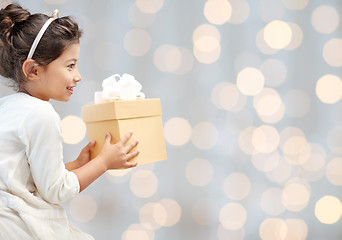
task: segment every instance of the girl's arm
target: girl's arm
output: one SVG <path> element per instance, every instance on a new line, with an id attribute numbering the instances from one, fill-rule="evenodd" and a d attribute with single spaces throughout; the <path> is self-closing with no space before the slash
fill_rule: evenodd
<path id="1" fill-rule="evenodd" d="M 125 145 L 132 136 L 132 132 L 128 132 L 117 144 L 111 144 L 111 135 L 107 132 L 106 135 L 105 141 L 100 152 L 97 157 L 78 168 L 72 170 L 77 176 L 79 181 L 80 187 L 80 192 L 84 190 L 87 187 L 94 181 L 108 170 L 112 169 L 127 168 L 135 167 L 138 164 L 135 162 L 130 162 L 128 161 L 139 154 L 139 151 L 130 151 L 138 144 L 137 140 L 126 146 Z M 91 147 L 91 142 L 84 148 Z"/>

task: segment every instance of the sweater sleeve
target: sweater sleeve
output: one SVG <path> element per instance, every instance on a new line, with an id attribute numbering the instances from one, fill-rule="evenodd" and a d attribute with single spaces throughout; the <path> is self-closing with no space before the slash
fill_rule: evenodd
<path id="1" fill-rule="evenodd" d="M 78 194 L 80 188 L 77 176 L 73 172 L 66 170 L 63 160 L 63 152 L 61 126 L 61 122 L 59 117 L 49 102 L 41 102 L 39 106 L 35 106 L 25 120 L 20 128 L 19 133 L 26 147 L 26 154 L 30 168 L 31 174 L 40 196 L 46 201 L 54 204 L 66 201 Z"/>

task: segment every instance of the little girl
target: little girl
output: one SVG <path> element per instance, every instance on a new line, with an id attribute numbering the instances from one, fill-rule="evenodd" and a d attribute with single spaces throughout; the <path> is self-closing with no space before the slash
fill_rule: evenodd
<path id="1" fill-rule="evenodd" d="M 129 161 L 139 153 L 132 150 L 139 141 L 126 144 L 132 135 L 131 131 L 116 144 L 111 144 L 111 136 L 108 132 L 105 137 L 105 142 L 99 155 L 90 161 L 90 151 L 96 143 L 91 141 L 81 152 L 78 158 L 74 161 L 64 164 L 60 118 L 48 100 L 68 101 L 81 77 L 77 67 L 77 63 L 79 55 L 79 40 L 81 33 L 77 24 L 69 17 L 58 18 L 58 11 L 51 18 L 43 14 L 31 14 L 20 6 L 16 4 L 11 4 L 0 10 L 0 74 L 4 77 L 11 79 L 17 93 L 0 99 L 0 239 L 22 240 L 37 239 L 80 239 L 85 240 L 94 238 L 74 227 L 68 222 L 65 211 L 58 203 L 71 199 L 109 169 L 135 167 L 136 163 Z"/>

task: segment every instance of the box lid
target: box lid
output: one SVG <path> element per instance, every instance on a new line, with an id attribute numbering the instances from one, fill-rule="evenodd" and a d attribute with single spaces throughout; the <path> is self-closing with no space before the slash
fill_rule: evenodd
<path id="1" fill-rule="evenodd" d="M 83 106 L 82 109 L 83 121 L 88 122 L 103 121 L 113 119 L 124 119 L 141 117 L 154 116 L 161 115 L 161 110 L 160 99 L 143 99 L 141 100 L 117 100 L 110 102 Z"/>

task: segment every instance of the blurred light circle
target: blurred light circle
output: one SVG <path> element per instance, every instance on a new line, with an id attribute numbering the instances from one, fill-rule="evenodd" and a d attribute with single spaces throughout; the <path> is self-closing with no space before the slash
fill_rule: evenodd
<path id="1" fill-rule="evenodd" d="M 241 228 L 237 230 L 229 230 L 224 227 L 220 224 L 219 225 L 217 234 L 218 240 L 244 240 L 245 238 L 245 232 L 244 228 Z"/>
<path id="2" fill-rule="evenodd" d="M 284 154 L 289 155 L 296 155 L 300 154 L 303 150 L 307 148 L 307 145 L 309 145 L 305 137 L 299 136 L 292 136 L 287 139 L 282 148 Z"/>
<path id="3" fill-rule="evenodd" d="M 97 205 L 95 201 L 91 196 L 81 193 L 74 198 L 70 201 L 69 206 L 70 215 L 76 220 L 80 222 L 88 222 L 92 220 L 95 216 L 97 211 Z"/>
<path id="4" fill-rule="evenodd" d="M 162 214 L 161 216 L 158 210 L 154 212 L 155 220 L 159 225 L 165 227 L 169 227 L 173 226 L 179 222 L 182 214 L 181 208 L 177 201 L 170 199 L 165 198 L 161 200 L 157 203 L 160 204 L 165 209 L 166 213 L 166 215 Z"/>
<path id="5" fill-rule="evenodd" d="M 141 198 L 146 198 L 150 197 L 154 194 L 156 193 L 158 186 L 158 180 L 154 173 L 148 170 L 140 169 L 133 173 L 131 177 L 130 184 L 130 188 L 134 195 Z"/>
<path id="6" fill-rule="evenodd" d="M 241 228 L 245 225 L 247 217 L 247 213 L 245 209 L 241 204 L 235 203 L 229 203 L 222 207 L 219 214 L 219 220 L 223 227 L 224 227 L 229 230 L 237 230 Z"/>
<path id="7" fill-rule="evenodd" d="M 209 226 L 215 222 L 217 220 L 218 210 L 217 202 L 213 199 L 207 198 L 203 198 L 198 200 L 193 204 L 192 211 L 192 217 L 197 224 L 204 226 Z"/>
<path id="8" fill-rule="evenodd" d="M 278 218 L 265 218 L 267 219 L 263 220 L 260 226 L 259 231 L 259 235 L 262 240 L 282 240 L 286 239 L 287 234 L 288 230 L 286 222 L 282 219 Z"/>
<path id="9" fill-rule="evenodd" d="M 289 240 L 295 239 L 298 240 L 303 240 L 307 239 L 308 231 L 308 227 L 304 220 L 300 219 L 286 219 L 285 221 L 287 225 L 287 230 L 288 228 L 286 239 Z"/>
<path id="10" fill-rule="evenodd" d="M 265 173 L 266 177 L 271 181 L 277 183 L 282 183 L 289 179 L 292 173 L 292 167 L 288 162 L 281 158 L 277 167 L 270 171 Z"/>
<path id="11" fill-rule="evenodd" d="M 142 56 L 144 55 L 150 50 L 151 46 L 151 38 L 149 34 L 146 30 L 140 29 L 133 29 L 126 33 L 126 34 L 124 38 L 124 47 L 125 49 L 130 55 L 135 56 Z"/>
<path id="12" fill-rule="evenodd" d="M 198 49 L 194 46 L 193 51 L 193 53 L 196 59 L 200 62 L 204 64 L 211 64 L 217 61 L 221 54 L 221 46 L 219 45 L 215 50 L 208 52 L 202 51 Z"/>
<path id="13" fill-rule="evenodd" d="M 256 128 L 251 126 L 246 128 L 241 131 L 240 131 L 238 143 L 240 148 L 244 153 L 249 154 L 251 155 L 254 151 L 254 146 L 252 142 L 252 139 L 253 133 Z"/>
<path id="14" fill-rule="evenodd" d="M 293 50 L 297 48 L 302 44 L 303 40 L 303 32 L 299 25 L 298 24 L 289 22 L 287 23 L 291 29 L 292 33 L 292 37 L 290 43 L 283 49 L 289 50 Z"/>
<path id="15" fill-rule="evenodd" d="M 337 54 L 341 52 L 342 52 L 342 39 L 337 38 L 333 38 L 326 43 L 323 48 L 323 57 L 326 62 L 331 66 L 336 67 L 341 67 L 342 65 L 342 54 Z"/>
<path id="16" fill-rule="evenodd" d="M 181 67 L 182 61 L 182 54 L 179 48 L 172 45 L 165 44 L 165 45 L 160 46 L 154 53 L 153 60 L 154 64 L 160 71 L 165 72 L 174 72 Z"/>
<path id="17" fill-rule="evenodd" d="M 276 150 L 278 146 L 279 142 L 279 134 L 277 130 L 272 126 L 266 125 L 262 125 L 254 130 L 252 137 L 252 142 L 256 151 L 264 153 L 270 153 Z"/>
<path id="18" fill-rule="evenodd" d="M 335 31 L 339 25 L 339 21 L 340 21 L 339 15 L 335 8 L 334 8 L 330 6 L 323 6 L 325 5 L 317 7 L 312 13 L 311 20 L 312 25 L 315 29 L 318 32 L 324 34 L 329 34 Z"/>
<path id="19" fill-rule="evenodd" d="M 319 99 L 324 103 L 331 104 L 333 104 L 337 102 L 341 99 L 342 95 L 342 83 L 340 78 L 334 75 L 329 75 L 327 74 L 322 77 L 317 81 L 316 86 L 316 94 Z M 337 49 L 334 50 L 337 51 Z"/>
<path id="20" fill-rule="evenodd" d="M 170 119 L 164 124 L 164 134 L 166 139 L 169 144 L 179 146 L 186 144 L 190 139 L 191 138 L 192 128 L 191 126 L 186 119 L 182 118 L 175 117 Z"/>
<path id="21" fill-rule="evenodd" d="M 316 154 L 312 154 L 308 160 L 303 164 L 302 165 L 303 169 L 310 172 L 315 172 L 320 170 L 323 169 L 324 166 L 326 161 L 325 162 L 325 158 L 320 155 Z"/>
<path id="22" fill-rule="evenodd" d="M 246 198 L 250 192 L 251 188 L 251 182 L 249 178 L 244 174 L 242 173 L 236 172 L 232 174 L 225 178 L 224 183 L 224 191 L 225 193 L 230 199 L 235 200 L 241 200 Z M 238 184 L 235 183 L 240 183 Z"/>
<path id="23" fill-rule="evenodd" d="M 194 45 L 196 41 L 201 38 L 207 36 L 217 39 L 217 42 L 220 42 L 221 36 L 220 31 L 215 26 L 208 24 L 202 24 L 194 30 L 192 37 L 192 41 Z"/>
<path id="24" fill-rule="evenodd" d="M 327 154 L 325 149 L 322 145 L 313 143 L 309 144 L 311 145 L 311 153 L 314 154 L 322 156 L 324 158 L 326 158 Z"/>
<path id="25" fill-rule="evenodd" d="M 282 100 L 281 100 L 279 95 L 277 93 L 275 94 L 267 94 L 269 95 L 263 94 L 263 96 L 260 95 L 254 98 L 253 105 L 259 115 L 264 116 L 271 116 L 275 114 L 278 110 L 282 104 Z"/>
<path id="26" fill-rule="evenodd" d="M 285 107 L 283 103 L 281 102 L 279 109 L 272 115 L 265 115 L 259 114 L 259 118 L 265 123 L 273 124 L 279 122 L 284 116 L 285 111 Z"/>
<path id="27" fill-rule="evenodd" d="M 138 8 L 136 4 L 132 4 L 129 10 L 128 17 L 131 23 L 136 27 L 141 28 L 145 28 L 149 26 L 154 22 L 155 18 L 155 14 L 149 14 L 141 12 L 139 8 Z"/>
<path id="28" fill-rule="evenodd" d="M 225 240 L 229 239 L 236 240 L 244 240 L 245 238 L 245 229 L 243 228 L 241 228 L 237 230 L 229 230 L 223 227 L 220 223 L 217 231 L 217 235 L 218 239 L 216 240 Z"/>
<path id="29" fill-rule="evenodd" d="M 282 198 L 282 202 L 286 208 L 286 209 L 290 211 L 297 212 L 301 211 L 307 206 L 310 199 L 310 193 L 308 189 L 303 185 L 298 183 L 291 183 L 284 187 Z"/>
<path id="30" fill-rule="evenodd" d="M 221 50 L 220 39 L 221 38 L 219 30 L 214 26 L 207 24 L 203 24 L 196 28 L 193 33 L 192 37 L 193 47 L 193 53 L 196 59 L 200 62 L 206 64 L 210 64 L 214 62 L 219 58 L 221 54 Z"/>
<path id="31" fill-rule="evenodd" d="M 307 93 L 301 90 L 295 89 L 292 90 L 286 94 L 284 101 L 285 101 L 286 109 L 286 113 L 291 117 L 295 118 L 299 118 L 304 116 L 309 112 L 311 104 L 311 100 Z"/>
<path id="32" fill-rule="evenodd" d="M 218 131 L 214 125 L 208 122 L 201 122 L 199 123 L 193 127 L 192 131 L 191 140 L 195 147 L 205 150 L 209 149 L 215 146 L 218 140 Z"/>
<path id="33" fill-rule="evenodd" d="M 321 180 L 324 176 L 325 178 L 325 169 L 321 168 L 322 169 L 319 169 L 315 171 L 311 171 L 304 169 L 303 170 L 301 174 L 301 176 L 307 180 L 307 181 L 314 182 Z"/>
<path id="34" fill-rule="evenodd" d="M 160 228 L 161 227 L 155 220 L 155 211 L 159 216 L 156 218 L 166 218 L 167 213 L 163 206 L 159 205 L 161 204 L 150 202 L 149 202 L 144 205 L 144 206 L 140 208 L 139 213 L 139 219 L 141 224 L 145 226 L 154 230 L 156 230 Z"/>
<path id="35" fill-rule="evenodd" d="M 310 0 L 282 0 L 282 1 L 286 8 L 290 9 L 291 10 L 299 10 L 303 9 L 308 5 L 309 1 Z"/>
<path id="36" fill-rule="evenodd" d="M 229 20 L 231 16 L 232 10 L 230 3 L 226 0 L 210 0 L 205 3 L 204 10 L 204 15 L 209 22 L 213 24 L 221 25 L 225 23 Z"/>
<path id="37" fill-rule="evenodd" d="M 178 47 L 178 49 L 181 55 L 181 60 L 180 64 L 176 70 L 172 73 L 179 75 L 182 75 L 187 73 L 191 71 L 193 67 L 194 58 L 192 53 L 189 49 L 182 47 Z"/>
<path id="38" fill-rule="evenodd" d="M 342 210 L 342 206 L 341 202 L 338 198 L 334 196 L 326 195 L 318 200 L 315 205 L 315 215 L 318 220 L 322 223 L 327 224 L 333 224 L 337 222 L 341 218 Z"/>
<path id="39" fill-rule="evenodd" d="M 212 91 L 212 100 L 215 105 L 219 108 L 221 108 L 227 110 L 233 109 L 239 101 L 240 93 L 235 85 L 231 83 L 227 82 L 221 82 L 216 85 L 215 86 Z"/>
<path id="40" fill-rule="evenodd" d="M 62 130 L 62 134 L 64 143 L 71 144 L 76 144 L 82 141 L 85 136 L 86 132 L 86 126 L 82 119 L 79 117 L 70 115 L 62 119 L 61 124 Z"/>
<path id="41" fill-rule="evenodd" d="M 284 148 L 284 144 L 291 138 L 297 136 L 305 138 L 305 136 L 303 132 L 300 128 L 294 127 L 288 127 L 284 129 L 280 132 L 280 147 L 283 148 Z"/>
<path id="42" fill-rule="evenodd" d="M 341 186 L 342 186 L 342 158 L 334 158 L 334 159 L 330 161 L 327 165 L 326 170 L 326 176 L 330 183 L 334 185 Z"/>
<path id="43" fill-rule="evenodd" d="M 136 6 L 140 9 L 141 12 L 149 14 L 157 13 L 163 6 L 164 2 L 164 0 L 136 0 L 135 2 Z"/>
<path id="44" fill-rule="evenodd" d="M 198 39 L 194 41 L 194 47 L 200 51 L 203 52 L 211 52 L 220 47 L 220 43 L 218 38 L 208 35 L 204 35 L 198 38 Z"/>
<path id="45" fill-rule="evenodd" d="M 269 59 L 262 63 L 263 64 L 259 67 L 265 79 L 265 85 L 269 86 L 274 87 L 280 86 L 286 79 L 287 74 L 287 70 L 286 67 L 283 62 L 277 59 Z"/>
<path id="46" fill-rule="evenodd" d="M 262 29 L 257 33 L 256 38 L 256 44 L 260 52 L 264 54 L 271 55 L 276 53 L 280 50 L 279 49 L 271 48 L 266 42 L 264 36 L 264 29 Z"/>
<path id="47" fill-rule="evenodd" d="M 337 125 L 328 132 L 327 139 L 327 144 L 330 150 L 334 153 L 338 154 L 342 154 L 342 148 L 341 144 L 342 138 L 342 125 Z"/>
<path id="48" fill-rule="evenodd" d="M 123 169 L 117 170 L 119 169 L 114 169 L 112 170 L 108 170 L 107 173 L 112 176 L 119 177 L 125 176 L 126 175 L 131 172 L 132 169 Z"/>
<path id="49" fill-rule="evenodd" d="M 122 235 L 122 236 L 121 240 L 137 240 L 135 239 L 144 240 L 154 240 L 154 231 L 148 228 L 147 228 L 142 224 L 133 224 L 128 227 L 128 228 Z"/>
<path id="50" fill-rule="evenodd" d="M 275 123 L 279 121 L 283 118 L 285 111 L 285 107 L 281 98 L 280 97 L 279 93 L 275 90 L 270 88 L 264 88 L 260 93 L 255 96 L 254 97 L 253 102 L 253 106 L 257 112 L 259 117 L 263 122 L 268 123 Z"/>
<path id="51" fill-rule="evenodd" d="M 230 19 L 228 21 L 232 24 L 240 24 L 246 21 L 248 18 L 250 14 L 250 7 L 247 1 L 245 0 L 229 0 L 230 5 L 231 3 L 232 10 Z"/>
<path id="52" fill-rule="evenodd" d="M 286 160 L 290 163 L 294 165 L 300 165 L 306 162 L 309 158 L 311 154 L 311 145 L 307 142 L 306 138 L 299 136 L 295 136 L 290 138 L 284 144 L 282 149 Z"/>
<path id="53" fill-rule="evenodd" d="M 161 227 L 166 223 L 168 216 L 168 209 L 166 209 L 163 205 L 159 203 L 155 203 L 153 207 L 152 215 L 154 222 L 155 222 Z"/>
<path id="54" fill-rule="evenodd" d="M 252 156 L 252 162 L 256 169 L 262 172 L 269 172 L 273 170 L 278 166 L 280 159 L 280 155 L 278 150 L 275 150 L 275 151 L 268 153 L 263 153 L 255 151 Z"/>
<path id="55" fill-rule="evenodd" d="M 292 31 L 290 26 L 285 22 L 277 20 L 274 20 L 266 25 L 264 31 L 264 37 L 265 41 L 271 48 L 278 49 L 282 49 L 286 47 L 291 41 L 292 37 Z"/>
<path id="56" fill-rule="evenodd" d="M 208 184 L 212 179 L 213 175 L 213 167 L 211 163 L 207 160 L 203 159 L 195 159 L 188 163 L 186 167 L 186 171 L 185 175 L 187 179 L 192 185 L 197 186 L 204 186 Z"/>
<path id="57" fill-rule="evenodd" d="M 225 110 L 234 112 L 239 111 L 243 108 L 246 102 L 246 97 L 237 89 L 236 85 L 228 82 L 221 82 L 214 86 L 211 96 L 212 100 L 212 101 L 217 108 L 220 108 Z"/>
<path id="58" fill-rule="evenodd" d="M 262 194 L 260 203 L 262 208 L 265 213 L 272 216 L 276 216 L 281 214 L 285 212 L 285 208 L 282 202 L 282 189 L 278 188 L 270 188 L 265 191 Z"/>
<path id="59" fill-rule="evenodd" d="M 240 91 L 244 94 L 249 96 L 253 96 L 256 95 L 261 92 L 264 86 L 264 81 L 265 83 L 264 77 L 260 70 L 253 68 L 247 67 L 242 70 L 238 73 L 237 80 L 237 86 Z"/>
<path id="60" fill-rule="evenodd" d="M 121 182 L 119 183 L 126 182 L 128 179 L 129 181 L 130 174 L 128 173 L 131 173 L 132 169 L 113 169 L 111 170 L 107 170 L 106 174 L 105 175 L 108 180 L 115 183 Z"/>

